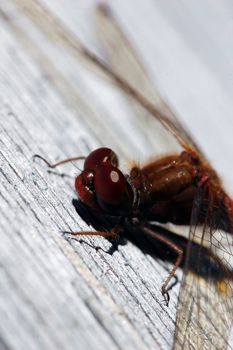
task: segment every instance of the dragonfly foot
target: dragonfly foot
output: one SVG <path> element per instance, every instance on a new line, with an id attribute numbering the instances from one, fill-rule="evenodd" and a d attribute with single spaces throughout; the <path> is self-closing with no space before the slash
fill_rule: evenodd
<path id="1" fill-rule="evenodd" d="M 164 290 L 162 287 L 162 294 L 164 298 L 165 303 L 167 307 L 169 306 L 170 296 L 167 290 Z"/>

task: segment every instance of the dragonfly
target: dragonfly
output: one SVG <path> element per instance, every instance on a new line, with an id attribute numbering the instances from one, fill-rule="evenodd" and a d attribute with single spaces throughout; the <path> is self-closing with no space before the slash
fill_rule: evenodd
<path id="1" fill-rule="evenodd" d="M 164 128 L 168 134 L 172 136 L 182 152 L 158 158 L 140 167 L 133 167 L 126 177 L 118 167 L 118 158 L 114 151 L 106 147 L 95 150 L 85 157 L 84 169 L 76 179 L 76 189 L 80 200 L 88 210 L 106 218 L 113 216 L 120 220 L 113 229 L 96 232 L 73 232 L 74 235 L 94 234 L 104 236 L 114 236 L 121 232 L 129 224 L 167 246 L 176 256 L 173 268 L 160 289 L 168 304 L 171 292 L 169 285 L 179 266 L 183 265 L 183 276 L 180 289 L 173 349 L 222 349 L 233 348 L 228 341 L 233 319 L 232 251 L 233 231 L 233 202 L 223 188 L 219 176 L 210 165 L 202 151 L 159 94 L 155 93 L 146 73 L 110 11 L 106 6 L 99 6 L 97 16 L 103 45 L 108 54 L 111 67 L 81 44 L 56 21 L 54 21 L 54 29 L 60 42 L 65 40 L 71 52 L 106 75 L 109 79 L 121 88 L 129 98 L 139 105 Z M 187 241 L 172 241 L 172 232 L 168 238 L 153 226 L 153 222 L 163 225 L 169 223 L 179 226 L 189 225 L 189 236 Z M 74 157 L 54 164 L 46 163 L 52 168 L 70 161 L 79 160 L 84 157 Z M 146 94 L 137 88 L 137 81 L 145 88 Z M 117 61 L 115 57 L 116 43 L 118 52 Z M 48 35 L 48 27 L 44 26 Z"/>

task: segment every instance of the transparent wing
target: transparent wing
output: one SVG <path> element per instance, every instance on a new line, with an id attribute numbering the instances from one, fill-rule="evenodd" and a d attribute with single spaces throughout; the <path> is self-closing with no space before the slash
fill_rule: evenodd
<path id="1" fill-rule="evenodd" d="M 128 81 L 127 74 L 118 70 L 118 74 L 111 69 L 107 64 L 82 44 L 75 34 L 67 28 L 46 8 L 37 0 L 29 3 L 27 0 L 16 1 L 17 6 L 49 37 L 53 41 L 58 43 L 80 62 L 92 67 L 94 70 L 102 73 L 121 88 L 126 94 L 130 96 L 136 101 L 156 119 L 176 139 L 182 148 L 187 149 L 191 148 L 197 151 L 201 155 L 202 153 L 187 131 L 182 126 L 163 100 L 151 85 L 148 78 L 142 68 L 133 51 L 114 20 L 109 10 L 102 6 L 98 7 L 99 18 L 103 23 L 101 34 L 103 40 L 107 42 L 111 39 L 110 46 L 113 46 L 112 53 L 118 54 L 122 61 L 120 65 L 125 68 L 131 66 L 131 73 Z M 141 84 L 149 88 L 145 92 L 137 89 Z M 135 80 L 140 82 L 134 88 L 132 79 L 133 75 Z M 151 103 L 149 89 L 154 97 Z"/>
<path id="2" fill-rule="evenodd" d="M 233 245 L 233 236 L 221 230 L 220 227 L 227 226 L 229 220 L 224 203 L 224 198 L 219 201 L 219 205 L 215 206 L 210 192 L 205 188 L 200 188 L 194 202 L 191 221 L 189 242 L 186 254 L 185 268 L 180 290 L 176 322 L 176 329 L 173 349 L 233 349 L 233 345 L 228 342 L 233 320 L 233 280 L 232 263 L 233 255 L 232 251 Z M 204 222 L 201 228 L 197 226 L 197 222 Z"/>
<path id="3" fill-rule="evenodd" d="M 135 53 L 133 48 L 125 36 L 109 8 L 105 6 L 101 5 L 97 8 L 96 15 L 97 30 L 109 63 L 113 70 L 113 71 L 105 66 L 105 68 L 110 76 L 118 83 L 123 90 L 140 104 L 164 126 L 166 130 L 169 130 L 173 136 L 180 144 L 184 148 L 193 148 L 200 154 L 202 154 L 201 150 L 196 144 L 190 134 L 184 128 L 181 124 L 178 119 L 166 103 L 162 98 L 157 90 L 150 80 L 143 66 Z M 158 131 L 152 128 L 153 138 L 157 137 Z M 138 118 L 143 113 L 140 109 Z M 130 102 L 132 104 L 132 98 Z"/>

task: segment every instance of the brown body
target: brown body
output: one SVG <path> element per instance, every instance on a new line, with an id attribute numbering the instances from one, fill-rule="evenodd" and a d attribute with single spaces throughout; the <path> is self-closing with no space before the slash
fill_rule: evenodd
<path id="1" fill-rule="evenodd" d="M 137 189 L 139 195 L 139 199 L 136 216 L 141 216 L 145 219 L 165 223 L 169 222 L 180 225 L 189 225 L 195 196 L 200 188 L 203 187 L 208 191 L 208 197 L 211 198 L 211 203 L 205 203 L 213 208 L 221 208 L 221 216 L 224 216 L 224 222 L 220 220 L 218 223 L 219 228 L 229 232 L 233 232 L 231 221 L 233 204 L 231 200 L 222 189 L 220 180 L 215 172 L 208 164 L 203 162 L 193 151 L 189 152 L 185 151 L 179 155 L 169 156 L 161 158 L 144 166 L 140 169 L 135 167 L 130 174 L 129 181 L 133 187 Z M 200 216 L 198 224 L 202 224 L 205 217 L 203 214 L 203 218 Z"/>

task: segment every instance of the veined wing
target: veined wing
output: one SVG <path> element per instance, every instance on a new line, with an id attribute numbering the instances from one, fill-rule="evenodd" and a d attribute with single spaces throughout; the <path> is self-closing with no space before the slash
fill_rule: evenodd
<path id="1" fill-rule="evenodd" d="M 113 70 L 112 72 L 108 67 L 107 69 L 109 74 L 128 95 L 130 95 L 161 123 L 178 141 L 182 147 L 195 149 L 198 153 L 204 157 L 201 151 L 189 133 L 181 124 L 176 116 L 169 107 L 150 80 L 146 71 L 137 56 L 133 48 L 127 39 L 110 10 L 106 5 L 100 5 L 97 9 L 96 13 L 97 31 L 107 56 L 108 61 Z M 156 138 L 154 134 L 152 138 Z"/>
<path id="2" fill-rule="evenodd" d="M 194 202 L 191 223 L 189 241 L 186 256 L 185 267 L 179 295 L 179 300 L 177 312 L 175 337 L 173 350 L 184 349 L 233 349 L 233 345 L 228 343 L 229 336 L 233 321 L 233 275 L 232 264 L 233 256 L 232 249 L 233 239 L 232 234 L 228 234 L 220 229 L 229 219 L 225 208 L 224 201 L 220 201 L 218 206 L 213 205 L 211 193 L 204 188 L 200 188 Z M 201 229 L 196 224 L 204 219 L 204 223 Z M 195 243 L 194 242 L 198 242 L 198 250 Z"/>
<path id="3" fill-rule="evenodd" d="M 160 102 L 159 104 L 153 103 L 150 99 L 137 89 L 132 86 L 130 80 L 129 82 L 115 72 L 102 60 L 82 44 L 78 38 L 47 9 L 37 0 L 25 1 L 27 0 L 15 0 L 17 5 L 49 38 L 58 43 L 69 52 L 72 56 L 86 64 L 91 64 L 92 68 L 102 73 L 121 88 L 124 92 L 130 96 L 141 105 L 162 124 L 164 128 L 169 131 L 178 142 L 183 149 L 194 149 L 201 155 L 202 153 L 191 137 L 178 121 L 172 112 L 154 89 L 154 94 Z M 114 23 L 113 19 L 109 12 L 102 8 L 102 10 L 99 10 L 108 22 L 114 28 L 117 35 L 114 40 L 120 43 L 120 38 L 123 37 L 121 32 Z M 139 61 L 135 58 L 132 62 L 132 67 L 140 67 Z M 102 30 L 102 36 L 107 38 L 107 33 L 103 34 L 105 30 Z M 132 50 L 130 55 L 132 60 L 135 56 Z M 148 79 L 145 74 L 143 80 Z M 129 53 L 131 49 L 128 45 Z M 125 41 L 126 46 L 127 48 L 127 41 Z"/>

